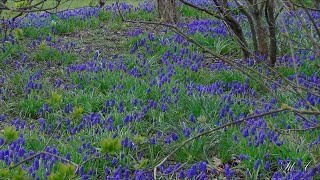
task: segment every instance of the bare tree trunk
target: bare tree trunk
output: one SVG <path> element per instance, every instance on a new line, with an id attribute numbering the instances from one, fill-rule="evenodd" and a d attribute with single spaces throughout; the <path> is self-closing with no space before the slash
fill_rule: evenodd
<path id="1" fill-rule="evenodd" d="M 218 8 L 220 13 L 222 14 L 222 19 L 231 29 L 234 34 L 235 34 L 240 45 L 240 47 L 243 53 L 244 58 L 246 59 L 250 57 L 250 53 L 249 51 L 247 42 L 243 33 L 243 31 L 240 25 L 236 19 L 230 14 L 230 10 L 229 8 L 226 0 L 224 0 L 220 3 L 221 2 L 217 0 L 213 0 L 215 4 Z"/>
<path id="2" fill-rule="evenodd" d="M 254 25 L 253 19 L 249 11 L 247 11 L 245 7 L 236 0 L 234 0 L 240 8 L 240 10 L 248 19 L 248 20 L 250 27 L 252 39 L 254 50 L 255 53 L 259 52 L 258 51 L 258 43 L 256 35 L 255 23 Z"/>
<path id="3" fill-rule="evenodd" d="M 254 11 L 253 13 L 256 24 L 258 44 L 259 52 L 262 55 L 268 56 L 268 46 L 266 41 L 265 28 L 263 25 L 261 13 L 262 8 L 259 8 L 258 5 L 253 5 L 255 6 L 253 10 Z"/>
<path id="4" fill-rule="evenodd" d="M 249 58 L 250 56 L 250 52 L 248 51 L 248 47 L 247 42 L 244 35 L 240 25 L 231 15 L 227 15 L 224 19 L 225 19 L 225 21 L 230 27 L 234 33 L 237 37 L 237 39 L 241 47 L 241 49 L 243 53 L 245 59 Z"/>
<path id="5" fill-rule="evenodd" d="M 269 40 L 270 38 L 269 51 L 269 58 L 270 56 L 269 64 L 270 66 L 274 66 L 276 62 L 277 52 L 276 32 L 275 22 L 274 9 L 274 4 L 275 6 L 274 0 L 268 0 L 266 6 L 266 15 L 268 23 L 269 29 L 269 33 L 270 35 Z"/>
<path id="6" fill-rule="evenodd" d="M 174 23 L 178 21 L 178 17 L 176 4 L 175 0 L 157 0 L 158 4 L 158 10 L 160 19 L 163 19 L 164 22 L 169 23 Z"/>

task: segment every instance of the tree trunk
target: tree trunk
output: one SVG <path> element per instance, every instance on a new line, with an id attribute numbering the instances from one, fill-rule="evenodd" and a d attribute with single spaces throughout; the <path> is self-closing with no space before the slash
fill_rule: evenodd
<path id="1" fill-rule="evenodd" d="M 236 0 L 235 1 L 240 8 L 239 8 L 242 13 L 248 18 L 248 20 L 250 27 L 252 39 L 254 49 L 254 53 L 257 53 L 258 51 L 258 43 L 256 35 L 256 31 L 254 22 L 252 17 L 249 11 L 247 11 L 245 7 L 242 5 Z"/>
<path id="2" fill-rule="evenodd" d="M 220 1 L 216 0 L 213 0 L 213 1 L 217 7 L 222 16 L 222 18 L 221 18 L 230 28 L 235 35 L 236 35 L 238 43 L 240 44 L 240 47 L 243 53 L 244 58 L 246 59 L 250 57 L 250 53 L 248 47 L 247 42 L 244 35 L 243 31 L 238 21 L 230 14 L 230 10 L 228 6 L 227 0 Z"/>
<path id="3" fill-rule="evenodd" d="M 161 19 L 166 23 L 174 23 L 178 21 L 178 17 L 176 4 L 175 0 L 157 0 L 158 2 L 158 10 L 160 19 Z"/>
<path id="4" fill-rule="evenodd" d="M 269 50 L 269 55 L 270 59 L 269 62 L 269 66 L 274 66 L 276 62 L 277 50 L 276 33 L 275 21 L 274 12 L 274 4 L 275 6 L 274 0 L 268 0 L 266 5 L 266 9 L 267 13 L 266 15 L 268 22 L 269 30 L 270 38 L 269 36 L 270 41 Z"/>
<path id="5" fill-rule="evenodd" d="M 261 12 L 258 7 L 257 5 L 254 9 L 254 13 L 253 11 L 255 21 L 256 23 L 257 36 L 258 42 L 258 46 L 260 55 L 263 55 L 268 56 L 268 46 L 266 41 L 265 28 L 263 25 L 262 19 L 261 16 Z"/>
<path id="6" fill-rule="evenodd" d="M 241 47 L 240 47 L 243 53 L 244 58 L 246 59 L 250 57 L 250 51 L 249 53 L 247 42 L 244 35 L 240 25 L 232 16 L 227 15 L 224 19 L 225 19 L 225 21 L 230 27 L 233 32 L 237 37 L 237 41 L 238 41 Z"/>

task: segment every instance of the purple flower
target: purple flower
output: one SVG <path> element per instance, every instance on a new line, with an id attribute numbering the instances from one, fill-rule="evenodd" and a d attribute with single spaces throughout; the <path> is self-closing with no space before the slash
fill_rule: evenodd
<path id="1" fill-rule="evenodd" d="M 224 173 L 228 180 L 230 180 L 234 174 L 236 172 L 231 170 L 230 169 L 230 168 L 228 164 L 226 164 L 224 168 Z"/>
<path id="2" fill-rule="evenodd" d="M 192 179 L 195 175 L 193 171 L 191 170 L 193 169 L 189 169 L 187 172 L 187 177 L 190 179 Z"/>
<path id="3" fill-rule="evenodd" d="M 248 128 L 245 128 L 245 129 L 241 131 L 241 132 L 243 136 L 244 137 L 248 137 L 249 135 Z"/>
<path id="4" fill-rule="evenodd" d="M 19 148 L 18 153 L 19 156 L 22 157 L 24 156 L 25 152 L 24 148 Z"/>
<path id="5" fill-rule="evenodd" d="M 233 140 L 237 142 L 238 140 L 237 135 L 235 134 L 233 134 Z"/>
<path id="6" fill-rule="evenodd" d="M 297 161 L 297 166 L 300 167 L 302 166 L 302 160 L 299 158 Z"/>
<path id="7" fill-rule="evenodd" d="M 128 141 L 129 143 L 128 137 L 125 137 L 121 142 L 121 143 L 123 147 L 127 147 L 128 145 Z"/>
<path id="8" fill-rule="evenodd" d="M 172 173 L 173 169 L 173 167 L 174 166 L 170 165 L 169 166 L 164 172 L 165 174 L 169 174 Z"/>
<path id="9" fill-rule="evenodd" d="M 5 142 L 5 140 L 4 139 L 0 137 L 0 146 L 4 144 Z"/>
<path id="10" fill-rule="evenodd" d="M 5 115 L 3 114 L 1 114 L 0 119 L 2 121 L 6 120 L 5 119 Z M 1 93 L 0 92 L 0 94 L 1 94 Z"/>
<path id="11" fill-rule="evenodd" d="M 241 161 L 249 159 L 248 158 L 248 156 L 243 154 L 241 154 L 240 153 L 239 158 Z"/>
<path id="12" fill-rule="evenodd" d="M 170 136 L 166 136 L 164 143 L 166 144 L 170 144 L 171 143 L 171 139 Z"/>
<path id="13" fill-rule="evenodd" d="M 257 170 L 259 168 L 261 160 L 259 159 L 257 159 L 254 164 L 254 169 Z"/>
<path id="14" fill-rule="evenodd" d="M 206 174 L 205 173 L 201 173 L 199 179 L 202 180 L 206 180 L 207 178 L 206 179 Z"/>
<path id="15" fill-rule="evenodd" d="M 173 132 L 172 132 L 171 136 L 174 141 L 177 141 L 178 140 L 178 136 Z"/>
<path id="16" fill-rule="evenodd" d="M 207 169 L 206 162 L 202 161 L 199 163 L 199 169 L 203 172 L 205 173 Z"/>
<path id="17" fill-rule="evenodd" d="M 213 175 L 216 175 L 217 173 L 217 171 L 214 167 L 211 171 L 212 176 Z"/>
<path id="18" fill-rule="evenodd" d="M 270 165 L 269 161 L 266 161 L 265 166 L 264 167 L 266 171 L 269 171 L 270 169 Z"/>
<path id="19" fill-rule="evenodd" d="M 184 170 L 181 169 L 179 173 L 179 177 L 180 179 L 184 179 L 185 177 L 185 175 Z"/>
<path id="20" fill-rule="evenodd" d="M 112 162 L 112 166 L 116 166 L 117 162 L 117 158 L 115 157 L 113 157 Z"/>
<path id="21" fill-rule="evenodd" d="M 283 178 L 283 174 L 282 176 L 281 172 L 275 172 L 272 177 L 272 180 L 282 180 Z"/>
<path id="22" fill-rule="evenodd" d="M 161 110 L 162 112 L 166 112 L 167 108 L 168 107 L 164 104 L 161 104 Z"/>
<path id="23" fill-rule="evenodd" d="M 191 114 L 189 118 L 189 119 L 191 122 L 195 122 L 195 118 L 193 114 Z"/>
<path id="24" fill-rule="evenodd" d="M 181 166 L 180 163 L 176 164 L 174 167 L 174 171 L 177 171 L 180 166 Z"/>

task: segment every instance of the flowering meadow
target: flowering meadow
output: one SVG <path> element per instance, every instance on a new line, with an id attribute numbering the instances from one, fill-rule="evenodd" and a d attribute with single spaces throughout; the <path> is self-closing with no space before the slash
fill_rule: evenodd
<path id="1" fill-rule="evenodd" d="M 48 179 L 52 180 L 71 179 L 112 179 L 116 180 L 173 179 L 285 179 L 290 180 L 320 179 L 320 113 L 311 113 L 300 114 L 288 106 L 308 113 L 311 106 L 319 112 L 320 106 L 320 59 L 315 52 L 300 47 L 299 43 L 307 44 L 306 35 L 302 34 L 302 24 L 285 12 L 280 15 L 284 25 L 278 30 L 284 32 L 286 26 L 291 36 L 299 39 L 291 55 L 289 43 L 279 47 L 279 55 L 274 69 L 278 71 L 280 75 L 252 59 L 241 60 L 241 52 L 224 23 L 186 6 L 180 6 L 181 20 L 176 26 L 189 36 L 194 38 L 202 45 L 219 54 L 237 59 L 238 64 L 255 70 L 261 74 L 258 79 L 270 86 L 277 99 L 264 87 L 242 72 L 218 59 L 211 57 L 185 38 L 166 27 L 147 24 L 122 22 L 115 4 L 110 4 L 102 8 L 87 7 L 64 11 L 55 14 L 43 13 L 30 13 L 13 21 L 3 19 L 0 24 L 5 24 L 10 31 L 0 26 L 0 179 Z M 133 4 L 121 2 L 118 6 L 128 20 L 157 21 L 157 10 L 154 2 L 147 1 Z M 244 28 L 249 29 L 245 16 L 234 15 Z M 301 89 L 300 96 L 290 89 L 289 83 L 297 83 Z M 188 1 L 203 7 L 208 5 L 208 0 L 191 0 Z M 320 27 L 320 11 L 312 11 L 311 15 Z M 312 32 L 312 27 L 308 21 L 307 26 Z M 251 37 L 250 33 L 245 32 L 246 37 Z M 301 16 L 306 17 L 302 10 Z"/>

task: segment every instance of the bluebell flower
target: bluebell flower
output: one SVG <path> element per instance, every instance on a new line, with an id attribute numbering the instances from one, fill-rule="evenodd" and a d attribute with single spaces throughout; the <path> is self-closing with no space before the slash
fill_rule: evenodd
<path id="1" fill-rule="evenodd" d="M 270 170 L 270 165 L 269 161 L 266 161 L 264 168 L 267 172 L 268 171 Z"/>
<path id="2" fill-rule="evenodd" d="M 214 175 L 218 174 L 217 173 L 217 169 L 216 168 L 212 168 L 211 170 L 211 174 Z"/>
<path id="3" fill-rule="evenodd" d="M 202 161 L 199 163 L 199 167 L 200 171 L 204 172 L 205 173 L 207 169 L 206 162 Z"/>
<path id="4" fill-rule="evenodd" d="M 297 166 L 300 167 L 302 166 L 302 161 L 299 157 L 297 161 Z"/>
<path id="5" fill-rule="evenodd" d="M 180 179 L 184 179 L 185 178 L 185 174 L 183 169 L 181 169 L 179 173 L 179 177 Z"/>
<path id="6" fill-rule="evenodd" d="M 234 133 L 233 136 L 233 140 L 237 142 L 238 141 L 237 134 Z"/>
<path id="7" fill-rule="evenodd" d="M 231 170 L 230 169 L 230 168 L 228 164 L 226 164 L 224 168 L 224 173 L 228 180 L 230 180 L 234 174 L 236 172 Z"/>
<path id="8" fill-rule="evenodd" d="M 179 139 L 177 135 L 173 132 L 172 131 L 171 136 L 174 141 L 177 141 Z"/>
<path id="9" fill-rule="evenodd" d="M 112 162 L 112 166 L 116 166 L 117 162 L 117 158 L 115 157 L 113 157 Z"/>
<path id="10" fill-rule="evenodd" d="M 249 159 L 248 158 L 248 156 L 243 154 L 241 154 L 240 153 L 239 158 L 241 161 Z"/>
<path id="11" fill-rule="evenodd" d="M 275 172 L 272 177 L 272 180 L 282 180 L 283 178 L 283 174 L 282 176 L 281 172 Z"/>
<path id="12" fill-rule="evenodd" d="M 199 179 L 202 180 L 206 180 L 207 178 L 205 173 L 201 173 Z"/>

